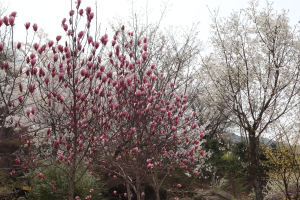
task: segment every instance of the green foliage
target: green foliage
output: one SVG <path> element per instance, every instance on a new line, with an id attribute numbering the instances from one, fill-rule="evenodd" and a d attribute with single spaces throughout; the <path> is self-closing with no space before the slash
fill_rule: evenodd
<path id="1" fill-rule="evenodd" d="M 228 154 L 224 153 L 224 154 L 221 159 L 225 161 L 225 165 L 224 167 L 226 172 L 224 177 L 227 181 L 228 179 L 228 184 L 224 186 L 224 189 L 233 189 L 234 195 L 237 199 L 237 194 L 243 191 L 248 187 L 246 185 L 244 188 L 243 184 L 247 181 L 247 177 L 246 173 L 247 169 L 243 168 L 241 164 L 238 161 L 237 157 L 233 154 Z"/>
<path id="2" fill-rule="evenodd" d="M 43 169 L 37 169 L 31 173 L 32 177 L 31 179 L 32 183 L 32 190 L 29 194 L 29 199 L 41 199 L 46 200 L 61 199 L 65 199 L 68 197 L 69 185 L 69 178 L 66 173 L 65 173 L 60 169 L 54 166 L 50 166 L 41 172 L 45 175 L 45 179 L 43 180 L 38 179 L 37 174 Z M 103 184 L 93 176 L 88 173 L 85 173 L 82 178 L 75 186 L 74 193 L 74 197 L 78 196 L 84 198 L 89 195 L 92 195 L 93 199 L 102 200 L 102 192 L 105 192 L 103 188 L 102 189 Z M 80 177 L 83 172 L 83 168 L 79 168 L 76 175 L 76 179 Z M 53 190 L 52 179 L 55 183 L 56 192 Z M 61 167 L 68 171 L 67 167 L 62 164 Z M 90 189 L 92 189 L 95 191 L 93 193 L 89 193 Z"/>
<path id="3" fill-rule="evenodd" d="M 208 181 L 211 182 L 215 182 L 216 177 L 221 176 L 224 174 L 224 169 L 223 167 L 225 163 L 224 162 L 221 158 L 224 152 L 219 149 L 222 148 L 225 146 L 225 142 L 223 141 L 221 141 L 221 143 L 216 139 L 215 138 L 211 138 L 206 135 L 204 138 L 206 141 L 207 142 L 203 143 L 203 149 L 207 151 L 209 150 L 212 151 L 212 156 L 205 162 L 207 163 L 214 167 L 214 170 L 212 171 L 205 167 L 202 169 L 203 175 L 206 176 Z"/>
<path id="4" fill-rule="evenodd" d="M 197 181 L 197 177 L 193 175 L 190 175 L 179 167 L 177 166 L 175 166 L 175 169 L 173 173 L 171 178 L 167 177 L 165 180 L 163 185 L 166 186 L 170 186 L 175 188 L 172 189 L 175 189 L 177 185 L 173 183 L 179 183 L 181 184 L 181 188 L 187 190 L 185 191 L 189 191 L 190 187 Z M 160 174 L 162 175 L 158 177 L 161 179 L 166 175 L 164 174 Z"/>

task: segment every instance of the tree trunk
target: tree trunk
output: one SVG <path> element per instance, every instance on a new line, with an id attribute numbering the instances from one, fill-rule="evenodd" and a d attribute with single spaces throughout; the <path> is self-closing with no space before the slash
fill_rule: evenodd
<path id="1" fill-rule="evenodd" d="M 160 200 L 159 191 L 159 183 L 158 178 L 156 172 L 154 178 L 153 176 L 154 180 L 154 184 L 155 188 L 154 188 L 156 196 L 156 200 Z"/>
<path id="2" fill-rule="evenodd" d="M 141 186 L 139 178 L 139 176 L 136 176 L 136 192 L 137 200 L 141 200 Z"/>
<path id="3" fill-rule="evenodd" d="M 156 195 L 156 200 L 160 200 L 159 192 L 159 188 L 158 187 L 155 191 Z"/>
<path id="4" fill-rule="evenodd" d="M 256 197 L 256 200 L 263 200 L 262 187 L 262 183 L 261 178 L 257 172 L 258 172 L 259 167 L 258 152 L 259 144 L 258 139 L 255 138 L 255 132 L 253 131 L 251 131 L 249 135 L 250 143 L 250 157 L 251 161 L 250 172 L 251 177 L 255 178 L 254 179 L 253 184 Z"/>
<path id="5" fill-rule="evenodd" d="M 75 183 L 76 167 L 76 160 L 74 159 L 72 163 L 72 172 L 70 181 L 69 190 L 69 200 L 74 200 L 74 193 Z"/>
<path id="6" fill-rule="evenodd" d="M 127 192 L 127 196 L 128 200 L 131 200 L 131 196 L 130 187 L 128 181 L 128 177 L 126 177 L 126 184 Z"/>

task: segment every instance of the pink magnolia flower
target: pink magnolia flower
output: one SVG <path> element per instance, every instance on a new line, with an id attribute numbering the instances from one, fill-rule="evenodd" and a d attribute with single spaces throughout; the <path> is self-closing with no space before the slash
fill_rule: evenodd
<path id="1" fill-rule="evenodd" d="M 201 150 L 200 154 L 203 155 L 205 153 L 204 150 Z"/>
<path id="2" fill-rule="evenodd" d="M 91 199 L 92 196 L 90 195 L 91 196 L 88 196 L 84 199 Z"/>
<path id="3" fill-rule="evenodd" d="M 17 14 L 17 13 L 18 12 L 14 11 L 8 16 L 10 17 L 14 17 L 15 18 Z"/>
<path id="4" fill-rule="evenodd" d="M 4 50 L 3 49 L 3 44 L 4 43 L 0 42 L 0 51 Z"/>
<path id="5" fill-rule="evenodd" d="M 117 191 L 113 191 L 114 195 L 116 195 Z"/>
<path id="6" fill-rule="evenodd" d="M 30 112 L 31 114 L 30 110 L 27 110 L 26 113 L 29 118 Z"/>
<path id="7" fill-rule="evenodd" d="M 145 193 L 143 191 L 142 194 L 141 194 L 143 198 L 145 195 Z"/>
<path id="8" fill-rule="evenodd" d="M 18 165 L 20 164 L 20 159 L 18 158 L 16 159 L 15 160 L 15 164 Z"/>
<path id="9" fill-rule="evenodd" d="M 49 48 L 53 46 L 54 42 L 53 40 L 50 40 L 48 43 Z"/>
<path id="10" fill-rule="evenodd" d="M 28 30 L 30 26 L 30 22 L 26 22 L 24 25 L 27 30 Z"/>
<path id="11" fill-rule="evenodd" d="M 80 9 L 79 11 L 79 15 L 82 16 L 83 16 L 84 11 L 82 10 L 84 9 Z"/>
<path id="12" fill-rule="evenodd" d="M 44 179 L 44 174 L 42 173 L 38 173 L 37 177 L 42 180 Z"/>
<path id="13" fill-rule="evenodd" d="M 11 176 L 15 176 L 15 170 L 12 170 L 11 174 L 10 172 Z"/>
<path id="14" fill-rule="evenodd" d="M 48 76 L 45 80 L 46 85 L 48 85 L 49 81 L 49 80 Z"/>
<path id="15" fill-rule="evenodd" d="M 127 193 L 124 193 L 124 196 L 127 197 Z"/>
<path id="16" fill-rule="evenodd" d="M 81 39 L 83 37 L 84 33 L 84 31 L 80 31 L 78 34 L 78 38 Z"/>
<path id="17" fill-rule="evenodd" d="M 4 16 L 3 20 L 4 24 L 8 26 L 9 24 L 8 17 L 6 16 Z"/>
<path id="18" fill-rule="evenodd" d="M 58 59 L 58 54 L 55 54 L 54 57 L 54 61 L 55 63 Z"/>
<path id="19" fill-rule="evenodd" d="M 132 152 L 137 152 L 138 151 L 138 147 L 134 147 L 136 148 L 133 148 Z"/>
<path id="20" fill-rule="evenodd" d="M 59 36 L 56 36 L 57 43 L 61 38 L 62 36 L 58 35 Z"/>
<path id="21" fill-rule="evenodd" d="M 36 63 L 36 59 L 35 58 L 30 61 L 32 66 L 34 66 Z"/>
<path id="22" fill-rule="evenodd" d="M 69 12 L 70 16 L 73 16 L 74 14 L 74 10 L 72 10 Z"/>
<path id="23" fill-rule="evenodd" d="M 91 7 L 87 7 L 86 9 L 86 13 L 87 15 L 91 13 Z"/>
<path id="24" fill-rule="evenodd" d="M 19 50 L 21 48 L 21 44 L 22 43 L 18 42 L 17 47 Z"/>
<path id="25" fill-rule="evenodd" d="M 112 74 L 113 74 L 112 70 L 109 70 L 107 73 L 107 77 L 112 78 Z"/>
<path id="26" fill-rule="evenodd" d="M 204 134 L 204 133 L 201 129 L 200 134 L 200 138 L 203 138 Z"/>
<path id="27" fill-rule="evenodd" d="M 148 51 L 147 50 L 148 45 L 146 44 L 144 44 L 143 49 L 144 51 Z"/>
<path id="28" fill-rule="evenodd" d="M 37 24 L 34 24 L 33 27 L 34 31 L 36 32 L 38 28 Z"/>
<path id="29" fill-rule="evenodd" d="M 105 66 L 101 65 L 100 67 L 100 71 L 103 72 L 105 70 Z"/>
<path id="30" fill-rule="evenodd" d="M 108 41 L 108 37 L 106 33 L 105 35 L 101 37 L 100 41 L 105 45 L 106 45 Z"/>
<path id="31" fill-rule="evenodd" d="M 90 189 L 90 192 L 93 193 L 95 191 L 92 189 Z"/>
<path id="32" fill-rule="evenodd" d="M 88 38 L 88 42 L 89 44 L 93 42 L 93 40 L 92 36 L 89 36 Z"/>
<path id="33" fill-rule="evenodd" d="M 178 190 L 181 186 L 181 184 L 177 184 L 177 185 Z"/>
<path id="34" fill-rule="evenodd" d="M 11 26 L 15 26 L 14 25 L 15 18 L 13 17 L 9 17 L 9 23 Z"/>

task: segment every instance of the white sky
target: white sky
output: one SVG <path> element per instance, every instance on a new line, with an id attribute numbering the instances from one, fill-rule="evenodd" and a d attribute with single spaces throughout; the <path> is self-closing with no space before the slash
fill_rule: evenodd
<path id="1" fill-rule="evenodd" d="M 26 32 L 24 26 L 25 22 L 31 22 L 30 33 L 33 33 L 32 26 L 33 23 L 37 23 L 38 27 L 43 27 L 46 33 L 48 33 L 50 39 L 55 40 L 56 35 L 62 35 L 63 37 L 66 35 L 61 26 L 61 22 L 64 17 L 68 19 L 69 17 L 70 5 L 71 0 L 10 0 L 8 14 L 12 11 L 17 11 L 17 17 L 15 21 L 15 39 L 24 42 L 26 37 Z M 234 10 L 236 11 L 242 8 L 248 8 L 248 0 L 169 0 L 170 7 L 162 22 L 161 27 L 175 26 L 190 27 L 194 23 L 200 23 L 198 27 L 200 31 L 199 38 L 204 42 L 206 42 L 210 35 L 210 20 L 208 6 L 211 11 L 219 7 L 219 17 L 227 17 Z M 112 20 L 114 17 L 118 16 L 123 19 L 127 19 L 131 13 L 131 1 L 125 0 L 97 0 L 98 4 L 98 23 L 102 24 L 102 31 L 101 35 L 103 35 L 106 28 L 108 29 L 109 39 L 113 36 L 109 29 L 107 22 L 108 19 Z M 300 7 L 300 0 L 274 0 L 273 8 L 280 13 L 282 9 L 289 10 L 290 21 L 291 25 L 297 24 L 300 19 L 299 9 Z M 148 8 L 151 12 L 149 21 L 155 22 L 159 19 L 163 1 L 161 0 L 148 0 Z M 138 13 L 146 9 L 147 0 L 134 0 L 134 12 Z M 95 0 L 82 0 L 81 8 L 85 9 L 88 5 L 92 7 L 92 12 L 95 12 Z M 260 0 L 260 8 L 266 5 L 266 0 Z M 73 9 L 75 9 L 75 5 L 73 0 Z M 3 1 L 8 2 L 8 0 Z"/>
<path id="2" fill-rule="evenodd" d="M 248 0 L 169 0 L 170 7 L 169 7 L 167 15 L 163 18 L 162 27 L 175 26 L 191 27 L 192 24 L 200 22 L 199 28 L 200 32 L 200 38 L 205 42 L 210 35 L 210 29 L 209 25 L 211 22 L 208 7 L 212 10 L 219 7 L 219 16 L 222 17 L 228 16 L 233 10 L 239 10 L 239 9 L 248 7 Z M 43 27 L 47 33 L 49 33 L 50 39 L 55 40 L 56 35 L 61 35 L 66 36 L 61 26 L 61 22 L 64 17 L 68 19 L 70 8 L 70 0 L 10 0 L 9 12 L 12 11 L 17 11 L 16 25 L 15 27 L 16 39 L 23 41 L 25 41 L 25 22 L 37 23 L 38 27 Z M 98 22 L 101 22 L 103 31 L 107 27 L 109 32 L 109 28 L 107 24 L 107 19 L 111 19 L 118 15 L 122 18 L 128 19 L 131 12 L 131 2 L 127 0 L 97 0 L 98 4 Z M 291 24 L 296 24 L 300 19 L 299 10 L 300 4 L 300 0 L 275 0 L 273 5 L 274 9 L 280 12 L 283 9 L 289 10 L 289 16 L 291 20 Z M 151 12 L 149 21 L 155 22 L 159 19 L 162 1 L 163 0 L 148 0 L 148 7 Z M 135 12 L 137 13 L 146 8 L 147 0 L 135 0 Z M 95 0 L 82 0 L 81 8 L 85 8 L 90 5 L 95 13 Z M 265 0 L 261 0 L 259 5 L 263 6 L 267 4 Z M 110 38 L 113 34 L 109 34 Z M 8 0 L 3 0 L 7 2 Z M 31 32 L 33 32 L 31 27 Z"/>

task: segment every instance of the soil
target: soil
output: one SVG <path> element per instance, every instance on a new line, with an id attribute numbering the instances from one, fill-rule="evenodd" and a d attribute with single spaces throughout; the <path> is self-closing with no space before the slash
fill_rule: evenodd
<path id="1" fill-rule="evenodd" d="M 204 192 L 210 190 L 211 190 L 209 183 L 204 182 L 200 180 L 199 180 L 191 186 L 188 190 L 188 191 L 192 192 L 192 191 L 194 192 L 194 196 L 198 194 L 196 193 Z M 176 197 L 179 197 L 177 198 L 182 199 L 186 197 L 190 197 L 192 199 L 190 195 L 187 195 L 187 194 L 185 191 L 185 189 L 176 189 L 175 191 L 174 187 L 170 186 L 168 187 L 173 189 L 171 189 L 171 191 L 168 195 L 168 196 L 167 200 L 172 200 Z M 251 198 L 249 195 L 249 193 L 251 189 L 247 188 L 249 189 L 245 191 L 240 193 L 238 198 L 235 199 L 239 200 L 251 200 Z M 227 192 L 233 196 L 234 193 L 233 190 L 226 190 L 226 192 Z"/>

